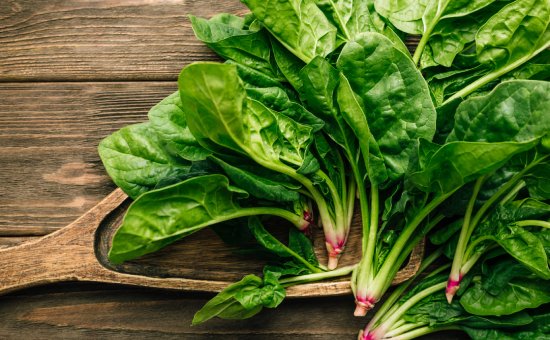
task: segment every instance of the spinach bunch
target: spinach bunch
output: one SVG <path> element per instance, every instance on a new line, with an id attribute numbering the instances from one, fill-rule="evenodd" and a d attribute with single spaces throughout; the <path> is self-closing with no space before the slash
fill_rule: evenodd
<path id="1" fill-rule="evenodd" d="M 263 278 L 249 275 L 220 293 L 196 315 L 196 324 L 212 317 L 243 318 L 252 316 L 264 307 L 275 308 L 283 299 L 285 286 L 351 273 L 357 315 L 364 315 L 383 295 L 418 241 L 429 234 L 434 243 L 446 244 L 445 253 L 454 259 L 447 289 L 449 302 L 463 280 L 491 250 L 502 249 L 540 278 L 548 279 L 543 228 L 549 227 L 543 213 L 549 195 L 550 97 L 548 60 L 550 9 L 546 0 L 466 1 L 291 0 L 275 1 L 242 0 L 252 12 L 246 16 L 220 14 L 208 19 L 190 16 L 195 35 L 227 61 L 221 63 L 195 63 L 184 68 L 178 78 L 179 91 L 152 108 L 148 122 L 124 128 L 101 142 L 99 152 L 113 181 L 136 199 L 114 240 L 110 258 L 119 263 L 154 251 L 206 226 L 214 226 L 223 235 L 228 228 L 243 238 L 250 235 L 263 251 L 276 255 L 276 265 L 265 268 Z M 284 218 L 304 232 L 310 224 L 322 225 L 329 257 L 328 269 L 336 268 L 339 256 L 344 252 L 352 220 L 356 196 L 359 200 L 362 229 L 362 257 L 357 265 L 328 272 L 310 256 L 295 241 L 284 246 L 262 228 L 258 215 L 272 215 Z M 422 35 L 413 56 L 404 44 L 407 34 Z"/>

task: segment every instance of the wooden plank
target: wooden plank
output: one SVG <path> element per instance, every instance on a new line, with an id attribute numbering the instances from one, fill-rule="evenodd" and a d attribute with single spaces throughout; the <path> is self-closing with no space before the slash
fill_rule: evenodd
<path id="1" fill-rule="evenodd" d="M 0 249 L 5 248 L 7 248 L 19 245 L 25 242 L 37 239 L 37 237 L 35 236 L 26 236 L 22 237 L 0 237 Z"/>
<path id="2" fill-rule="evenodd" d="M 20 294 L 0 297 L 0 339 L 43 339 L 52 338 L 75 339 L 216 339 L 221 336 L 225 339 L 299 339 L 310 340 L 355 339 L 358 330 L 365 325 L 367 318 L 357 318 L 352 315 L 354 305 L 352 297 L 326 298 L 311 300 L 294 299 L 284 301 L 276 310 L 266 309 L 252 319 L 239 321 L 214 319 L 202 325 L 190 327 L 193 314 L 206 302 L 210 295 L 182 293 L 167 291 L 132 289 L 125 287 L 107 287 L 103 285 L 62 285 L 37 289 Z M 464 334 L 447 332 L 444 338 L 450 340 L 465 339 Z M 442 333 L 422 338 L 428 340 L 441 339 Z"/>
<path id="3" fill-rule="evenodd" d="M 83 80 L 174 80 L 183 66 L 193 61 L 217 59 L 210 50 L 194 37 L 188 17 L 189 14 L 207 17 L 219 12 L 242 13 L 248 12 L 238 0 L 213 1 L 175 0 L 109 0 L 97 1 L 63 0 L 40 1 L 26 0 L 7 0 L 0 5 L 0 81 Z"/>
<path id="4" fill-rule="evenodd" d="M 98 202 L 114 189 L 99 159 L 96 148 L 101 139 L 124 125 L 145 120 L 150 107 L 177 88 L 175 82 L 132 82 L 128 83 L 0 83 L 0 191 L 0 236 L 35 235 L 45 234 L 70 223 Z"/>

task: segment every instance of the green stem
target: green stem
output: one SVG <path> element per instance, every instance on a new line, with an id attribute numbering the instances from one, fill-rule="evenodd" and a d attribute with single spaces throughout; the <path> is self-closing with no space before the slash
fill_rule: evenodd
<path id="1" fill-rule="evenodd" d="M 361 277 L 365 277 L 368 279 L 375 275 L 373 266 L 375 248 L 377 241 L 378 221 L 379 217 L 379 193 L 378 188 L 374 183 L 371 187 L 371 204 L 370 219 L 366 243 L 366 248 L 363 253 L 362 263 L 359 272 L 361 282 Z"/>
<path id="2" fill-rule="evenodd" d="M 309 224 L 309 222 L 305 221 L 302 217 L 297 215 L 294 213 L 287 210 L 281 208 L 271 207 L 255 207 L 251 208 L 242 208 L 239 214 L 234 215 L 241 215 L 237 217 L 261 215 L 271 215 L 280 217 L 286 219 L 294 225 L 300 230 Z"/>
<path id="3" fill-rule="evenodd" d="M 541 227 L 550 229 L 550 222 L 539 220 L 523 220 L 521 221 L 517 221 L 514 223 L 521 227 L 532 226 Z"/>
<path id="4" fill-rule="evenodd" d="M 455 281 L 460 281 L 460 270 L 468 242 L 469 238 L 468 236 L 470 223 L 472 215 L 476 200 L 484 180 L 486 176 L 481 176 L 476 180 L 472 194 L 468 203 L 464 218 L 463 224 L 461 230 L 457 246 L 454 256 L 450 274 L 448 279 Z"/>
<path id="5" fill-rule="evenodd" d="M 475 241 L 468 245 L 468 247 L 464 254 L 463 259 L 464 260 L 468 261 L 474 250 L 477 245 L 484 241 L 491 240 L 493 240 L 492 236 L 484 236 L 476 239 Z"/>
<path id="6" fill-rule="evenodd" d="M 379 322 L 383 322 L 387 317 L 391 315 L 388 311 L 393 308 L 395 303 L 398 301 L 401 296 L 417 278 L 423 272 L 434 262 L 443 254 L 443 247 L 439 247 L 439 248 L 423 259 L 419 268 L 419 269 L 412 278 L 403 283 L 396 287 L 389 297 L 385 299 L 383 304 L 377 311 L 367 326 L 367 330 L 377 327 Z M 429 276 L 434 275 L 447 268 L 447 266 L 440 266 L 436 271 L 432 272 Z"/>
<path id="7" fill-rule="evenodd" d="M 550 47 L 550 41 L 532 53 L 517 60 L 499 69 L 489 73 L 482 77 L 465 87 L 443 102 L 442 107 L 455 99 L 464 97 L 470 94 L 485 85 L 492 81 L 497 79 L 503 75 L 515 69 L 531 59 L 543 51 Z"/>
<path id="8" fill-rule="evenodd" d="M 418 65 L 422 54 L 428 42 L 435 27 L 439 21 L 449 1 L 446 1 L 444 5 L 440 7 L 439 4 L 442 2 L 438 2 L 438 7 L 436 13 L 434 17 L 431 21 L 429 25 L 425 30 L 415 50 L 413 57 L 413 61 L 415 65 Z"/>
<path id="9" fill-rule="evenodd" d="M 405 248 L 406 249 L 411 237 L 417 228 L 429 214 L 456 191 L 457 189 L 450 192 L 437 196 L 422 209 L 408 225 L 404 228 L 376 276 L 372 291 L 373 297 L 379 299 L 385 289 L 393 279 L 392 272 L 399 268 L 406 257 L 401 256 Z"/>
<path id="10" fill-rule="evenodd" d="M 481 257 L 481 256 L 489 250 L 495 247 L 493 246 L 488 248 L 485 252 L 481 253 L 476 253 L 474 254 L 469 258 L 465 261 L 460 269 L 460 272 L 464 275 L 468 273 Z"/>
<path id="11" fill-rule="evenodd" d="M 344 228 L 345 231 L 346 227 L 344 220 L 346 215 L 345 214 L 342 201 L 339 193 L 334 183 L 326 173 L 319 169 L 315 174 L 324 180 L 328 187 L 334 204 L 335 209 L 335 213 L 336 229 L 340 229 Z"/>
<path id="12" fill-rule="evenodd" d="M 347 224 L 351 229 L 351 226 L 354 214 L 356 197 L 355 198 L 356 192 L 356 183 L 355 179 L 350 176 L 349 182 L 348 184 L 347 199 L 347 212 L 346 210 L 347 218 Z"/>
<path id="13" fill-rule="evenodd" d="M 320 215 L 323 226 L 324 233 L 326 238 L 335 239 L 335 232 L 334 220 L 333 220 L 327 203 L 323 195 L 315 188 L 313 183 L 306 177 L 298 173 L 293 168 L 282 163 L 278 164 L 274 164 L 273 162 L 269 162 L 257 157 L 253 157 L 254 153 L 249 150 L 244 146 L 240 146 L 259 164 L 264 167 L 287 175 L 300 183 L 308 190 L 316 204 Z"/>
<path id="14" fill-rule="evenodd" d="M 522 180 L 520 181 L 519 181 L 513 189 L 511 189 L 509 193 L 501 200 L 500 205 L 504 205 L 510 201 L 516 196 L 518 192 L 526 186 L 526 182 Z"/>
<path id="15" fill-rule="evenodd" d="M 311 282 L 314 282 L 322 280 L 327 279 L 349 275 L 355 269 L 357 265 L 352 265 L 339 268 L 331 271 L 297 276 L 283 279 L 279 280 L 279 283 L 285 287 Z"/>
<path id="16" fill-rule="evenodd" d="M 400 335 L 404 333 L 409 332 L 420 327 L 425 326 L 426 326 L 426 322 L 418 322 L 416 323 L 404 323 L 406 324 L 399 326 L 401 327 L 394 327 L 393 329 L 386 333 L 385 337 L 392 337 Z"/>
<path id="17" fill-rule="evenodd" d="M 393 325 L 411 308 L 420 301 L 425 298 L 434 293 L 444 289 L 446 286 L 446 282 L 441 282 L 423 290 L 416 294 L 412 297 L 407 300 L 396 309 L 387 320 L 386 320 L 379 326 L 385 329 L 390 330 Z"/>
<path id="18" fill-rule="evenodd" d="M 546 155 L 532 162 L 521 171 L 516 174 L 485 202 L 473 218 L 468 229 L 468 233 L 466 236 L 466 240 L 469 240 L 475 228 L 484 216 L 487 211 L 498 199 L 511 190 L 522 177 L 530 170 L 535 166 L 550 156 L 550 155 Z"/>
<path id="19" fill-rule="evenodd" d="M 419 233 L 408 242 L 408 244 L 402 251 L 396 262 L 400 266 L 395 266 L 393 270 L 390 274 L 390 277 L 394 278 L 403 262 L 408 258 L 412 251 L 425 235 L 442 220 L 446 217 L 442 214 L 439 214 L 431 220 L 425 228 L 423 233 Z M 386 280 L 381 289 L 380 290 L 383 294 L 391 286 L 392 280 Z"/>
<path id="20" fill-rule="evenodd" d="M 424 327 L 418 328 L 412 331 L 393 337 L 385 338 L 385 340 L 409 340 L 417 338 L 424 335 L 430 334 L 435 332 L 451 330 L 460 330 L 460 327 L 456 326 L 452 326 L 434 327 L 426 326 Z"/>

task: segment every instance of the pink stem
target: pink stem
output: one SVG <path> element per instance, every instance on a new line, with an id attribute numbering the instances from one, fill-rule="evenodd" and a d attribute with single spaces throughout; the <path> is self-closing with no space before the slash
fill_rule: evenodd
<path id="1" fill-rule="evenodd" d="M 356 305 L 356 308 L 354 312 L 354 316 L 365 316 L 374 306 L 377 301 L 374 297 L 368 297 L 364 298 L 357 296 L 355 301 Z"/>
<path id="2" fill-rule="evenodd" d="M 446 297 L 449 304 L 452 302 L 454 296 L 460 287 L 460 283 L 462 279 L 462 275 L 459 275 L 458 278 L 453 278 L 450 276 L 447 282 L 446 291 Z"/>

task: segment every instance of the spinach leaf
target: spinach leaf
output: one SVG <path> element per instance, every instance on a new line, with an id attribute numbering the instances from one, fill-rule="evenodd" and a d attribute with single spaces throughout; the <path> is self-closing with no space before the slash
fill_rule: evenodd
<path id="1" fill-rule="evenodd" d="M 394 179 L 404 174 L 408 166 L 410 154 L 414 147 L 414 141 L 418 138 L 432 139 L 435 131 L 436 112 L 430 97 L 428 87 L 422 76 L 408 57 L 397 49 L 393 45 L 386 37 L 376 33 L 363 33 L 356 40 L 345 45 L 337 61 L 337 66 L 349 82 L 352 90 L 358 97 L 365 113 L 370 131 L 378 145 L 391 179 Z"/>
<path id="2" fill-rule="evenodd" d="M 545 0 L 516 0 L 503 8 L 486 22 L 479 30 L 476 35 L 476 49 L 479 61 L 483 64 L 491 64 L 493 67 L 498 68 L 508 65 L 533 53 L 543 46 L 548 46 L 550 42 L 547 38 L 546 32 L 550 21 L 550 8 Z M 502 22 L 507 22 L 507 25 L 503 25 Z"/>
<path id="3" fill-rule="evenodd" d="M 191 178 L 177 184 L 145 193 L 132 203 L 125 216 L 121 227 L 116 231 L 108 258 L 114 263 L 120 263 L 158 250 L 182 238 L 208 226 L 241 217 L 267 214 L 283 217 L 298 227 L 303 227 L 309 223 L 305 222 L 302 217 L 284 209 L 272 207 L 241 207 L 238 202 L 239 198 L 247 197 L 248 193 L 238 188 L 230 186 L 227 177 L 216 174 Z"/>
<path id="4" fill-rule="evenodd" d="M 477 282 L 463 294 L 460 300 L 461 305 L 471 314 L 480 315 L 507 315 L 512 314 L 527 308 L 535 308 L 545 303 L 550 302 L 550 288 L 544 280 L 525 277 L 510 279 L 498 294 L 492 294 L 484 288 L 482 283 Z"/>
<path id="5" fill-rule="evenodd" d="M 211 153 L 200 146 L 192 134 L 187 125 L 179 93 L 177 90 L 157 104 L 149 111 L 148 116 L 150 122 L 151 128 L 162 142 L 164 148 L 169 152 L 174 155 L 190 161 L 196 161 L 203 160 Z"/>
<path id="6" fill-rule="evenodd" d="M 98 147 L 99 154 L 108 174 L 119 187 L 131 197 L 135 199 L 142 194 L 156 187 L 166 177 L 177 177 L 189 173 L 191 166 L 191 162 L 175 156 L 166 149 L 152 128 L 150 122 L 127 126 L 119 130 L 102 140 Z"/>
<path id="7" fill-rule="evenodd" d="M 237 203 L 236 198 L 243 193 L 231 187 L 227 179 L 221 175 L 210 175 L 188 179 L 180 183 L 160 189 L 150 191 L 142 195 L 131 204 L 124 218 L 122 225 L 115 234 L 109 255 L 109 259 L 114 263 L 119 263 L 156 251 L 177 240 L 209 225 L 242 216 L 242 210 Z"/>
<path id="8" fill-rule="evenodd" d="M 264 307 L 271 308 L 275 308 L 281 303 L 285 296 L 285 289 L 277 282 L 278 276 L 269 272 L 265 274 L 263 280 L 255 275 L 247 275 L 240 281 L 229 286 L 219 293 L 197 312 L 194 317 L 192 322 L 193 326 L 202 323 L 214 317 L 218 317 L 224 319 L 244 319 L 252 317 L 261 311 Z"/>
<path id="9" fill-rule="evenodd" d="M 329 21 L 317 6 L 313 0 L 296 0 L 274 1 L 248 0 L 242 0 L 260 22 L 268 29 L 270 33 L 282 43 L 293 54 L 303 61 L 307 63 L 316 56 L 325 57 L 336 48 L 336 35 L 337 29 Z"/>
<path id="10" fill-rule="evenodd" d="M 321 270 L 317 267 L 318 263 L 311 263 L 312 259 L 316 259 L 309 240 L 302 235 L 305 239 L 298 239 L 298 236 L 294 235 L 293 240 L 289 241 L 289 246 L 284 245 L 284 244 L 268 232 L 263 226 L 257 217 L 250 217 L 248 223 L 249 229 L 256 239 L 259 244 L 264 248 L 282 258 L 290 259 L 298 265 L 306 269 L 309 273 L 321 272 Z M 294 249 L 295 249 L 303 254 L 298 253 Z M 307 259 L 301 255 L 306 255 Z"/>
<path id="11" fill-rule="evenodd" d="M 550 117 L 548 113 L 550 109 L 550 83 L 542 81 L 520 80 L 501 83 L 488 95 L 468 98 L 459 105 L 456 112 L 454 128 L 446 140 L 453 141 L 460 140 L 467 141 L 502 142 L 507 141 L 524 142 L 546 135 L 550 130 Z"/>
<path id="12" fill-rule="evenodd" d="M 295 189 L 299 187 L 289 187 L 290 178 L 283 182 L 279 181 L 277 177 L 282 177 L 267 171 L 260 171 L 256 169 L 254 171 L 249 171 L 241 166 L 238 167 L 226 162 L 219 158 L 211 157 L 214 162 L 219 165 L 231 180 L 235 184 L 249 193 L 253 196 L 261 199 L 265 199 L 276 202 L 291 202 L 299 199 L 300 195 Z M 257 172 L 266 172 L 266 176 L 262 176 Z"/>
<path id="13" fill-rule="evenodd" d="M 179 78 L 180 92 L 191 131 L 196 135 L 205 136 L 209 141 L 221 146 L 249 156 L 258 163 L 274 170 L 283 167 L 283 161 L 294 165 L 299 168 L 304 162 L 309 145 L 312 139 L 313 128 L 299 123 L 283 115 L 278 115 L 258 101 L 248 98 L 242 82 L 238 76 L 236 66 L 210 63 L 197 63 L 184 68 Z"/>
<path id="14" fill-rule="evenodd" d="M 538 140 L 523 143 L 509 142 L 492 143 L 478 142 L 451 142 L 442 146 L 428 158 L 425 165 L 418 171 L 413 172 L 408 176 L 411 183 L 412 183 L 422 190 L 429 192 L 437 192 L 446 193 L 458 188 L 484 174 L 486 174 L 503 166 L 511 157 L 519 153 L 529 150 L 537 144 Z M 440 169 L 446 169 L 445 173 Z"/>
<path id="15" fill-rule="evenodd" d="M 229 14 L 223 13 L 214 16 L 209 20 L 192 16 L 190 18 L 193 30 L 198 39 L 204 42 L 219 55 L 226 59 L 232 60 L 240 64 L 250 67 L 267 75 L 276 78 L 276 72 L 274 72 L 271 62 L 271 48 L 268 36 L 265 31 L 258 25 L 252 25 L 252 27 L 246 27 L 246 22 L 244 18 Z"/>
<path id="16" fill-rule="evenodd" d="M 315 266 L 320 266 L 314 249 L 313 244 L 309 238 L 301 232 L 293 228 L 289 229 L 289 242 L 288 247 L 307 261 L 311 264 Z"/>

